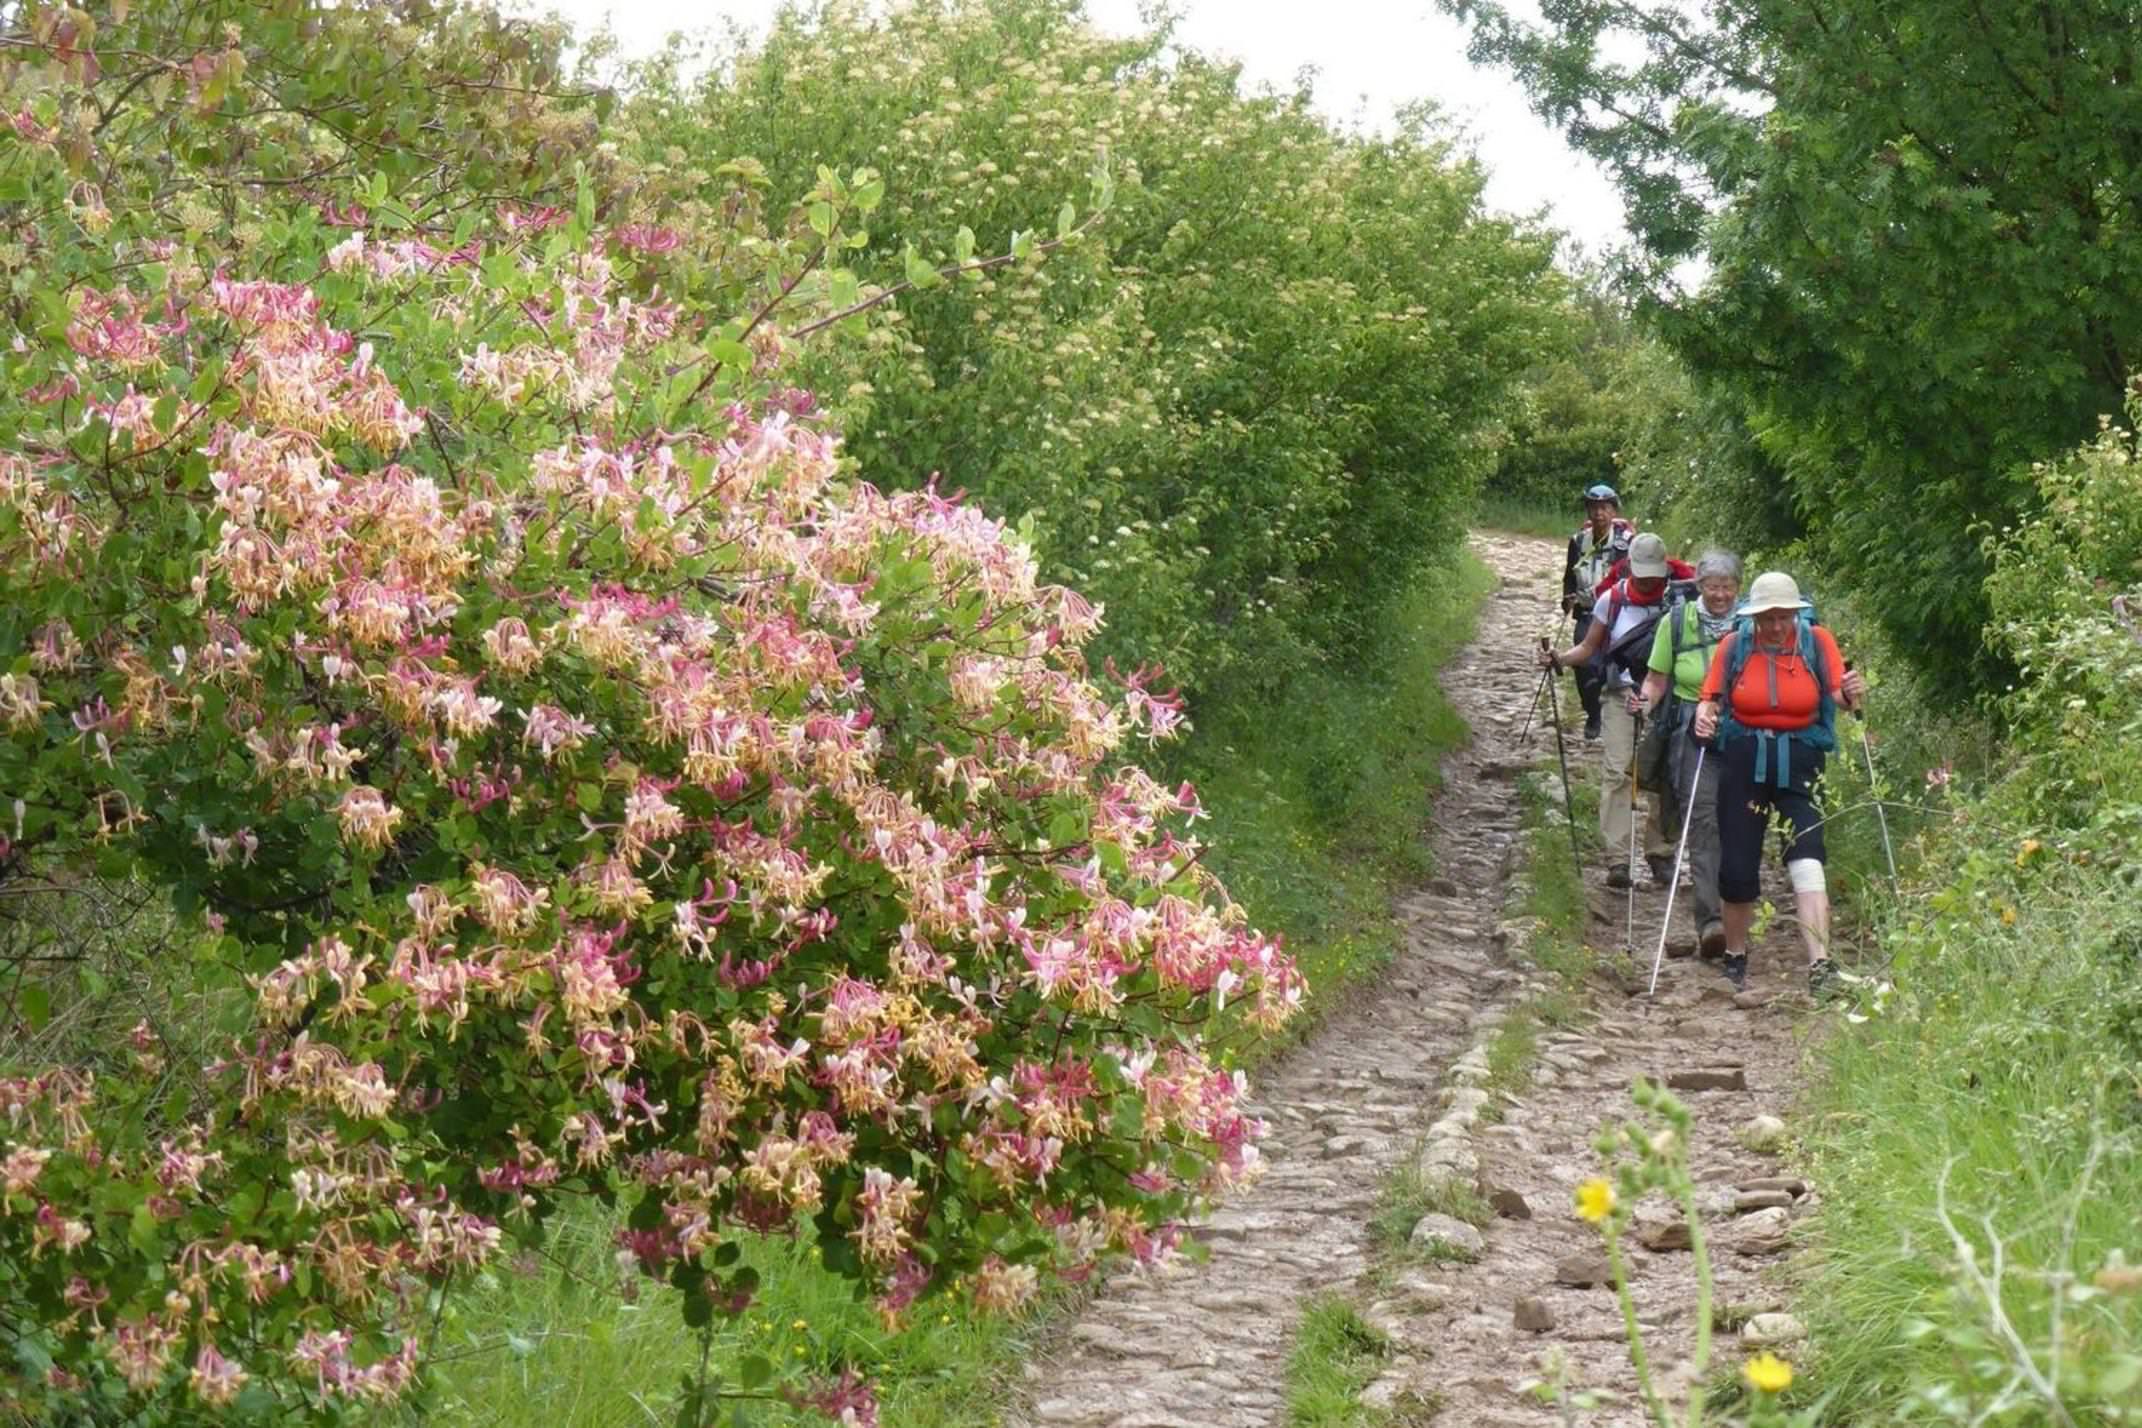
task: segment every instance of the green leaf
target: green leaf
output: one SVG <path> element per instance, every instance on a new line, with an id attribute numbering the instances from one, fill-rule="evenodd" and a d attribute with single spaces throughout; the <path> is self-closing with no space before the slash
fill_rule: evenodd
<path id="1" fill-rule="evenodd" d="M 908 244 L 903 249 L 903 264 L 905 280 L 917 289 L 927 289 L 938 285 L 944 280 L 936 268 L 917 254 L 912 245 Z"/>
<path id="2" fill-rule="evenodd" d="M 830 238 L 836 223 L 836 211 L 831 203 L 821 200 L 811 204 L 808 210 L 808 220 L 810 228 L 822 238 Z"/>
<path id="3" fill-rule="evenodd" d="M 1062 239 L 1069 235 L 1077 223 L 1077 215 L 1075 205 L 1067 199 L 1060 207 L 1057 218 L 1056 237 Z"/>
<path id="4" fill-rule="evenodd" d="M 32 1032 L 41 1031 L 48 1022 L 50 1014 L 50 994 L 48 986 L 42 982 L 30 982 L 22 990 L 18 1002 L 21 1013 Z"/>
<path id="5" fill-rule="evenodd" d="M 773 1365 L 763 1356 L 756 1354 L 746 1356 L 737 1367 L 739 1386 L 746 1391 L 755 1390 L 770 1382 L 773 1376 Z"/>
<path id="6" fill-rule="evenodd" d="M 976 237 L 971 227 L 962 225 L 955 236 L 954 253 L 956 263 L 964 264 L 972 258 L 976 248 Z"/>

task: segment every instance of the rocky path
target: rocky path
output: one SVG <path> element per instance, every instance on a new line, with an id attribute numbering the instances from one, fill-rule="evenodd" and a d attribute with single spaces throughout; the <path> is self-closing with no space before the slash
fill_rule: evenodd
<path id="1" fill-rule="evenodd" d="M 1573 1285 L 1598 1237 L 1569 1214 L 1574 1184 L 1598 1168 L 1588 1144 L 1600 1125 L 1627 1112 L 1632 1078 L 1702 1071 L 1718 1089 L 1686 1092 L 1701 1119 L 1695 1161 L 1726 1247 L 1716 1257 L 1720 1301 L 1738 1316 L 1775 1307 L 1783 1294 L 1763 1277 L 1809 1195 L 1744 1195 L 1739 1187 L 1778 1173 L 1770 1159 L 1737 1145 L 1730 1132 L 1760 1112 L 1779 1112 L 1792 1090 L 1792 1013 L 1774 1002 L 1798 983 L 1799 954 L 1783 942 L 1757 950 L 1750 992 L 1737 1000 L 1702 963 L 1669 961 L 1656 999 L 1630 996 L 1618 968 L 1624 904 L 1591 868 L 1594 940 L 1606 951 L 1591 988 L 1596 1018 L 1578 1032 L 1545 1035 L 1535 1083 L 1520 1095 L 1484 1093 L 1484 1043 L 1507 1011 L 1540 985 L 1507 921 L 1520 829 L 1514 773 L 1522 764 L 1553 761 L 1552 739 L 1535 732 L 1529 750 L 1512 751 L 1534 684 L 1527 650 L 1552 616 L 1562 552 L 1550 541 L 1476 534 L 1474 548 L 1503 577 L 1472 642 L 1446 668 L 1442 683 L 1474 730 L 1472 744 L 1448 758 L 1430 835 L 1438 876 L 1400 902 L 1407 947 L 1376 984 L 1258 1082 L 1268 1173 L 1199 1229 L 1211 1261 L 1111 1279 L 1045 1356 L 1028 1365 L 1022 1404 L 1009 1420 L 1026 1428 L 1259 1428 L 1286 1423 L 1284 1365 L 1302 1303 L 1321 1292 L 1346 1292 L 1393 1341 L 1393 1358 L 1365 1397 L 1394 1422 L 1500 1425 L 1563 1423 L 1562 1413 L 1523 1390 L 1558 1370 L 1573 1388 L 1626 1389 L 1627 1361 L 1611 1289 Z M 1411 1156 L 1432 1173 L 1474 1179 L 1515 1215 L 1486 1225 L 1469 1264 L 1373 1265 L 1367 1226 L 1386 1173 Z M 1635 1250 L 1638 1311 L 1669 1361 L 1692 1328 L 1690 1255 Z M 1627 1398 L 1582 1411 L 1574 1421 L 1610 1426 L 1643 1421 Z M 1664 891 L 1638 892 L 1638 945 L 1654 944 Z M 1573 777 L 1595 777 L 1580 738 L 1571 745 Z M 1743 1217 L 1734 1213 L 1782 1196 L 1784 1205 Z"/>

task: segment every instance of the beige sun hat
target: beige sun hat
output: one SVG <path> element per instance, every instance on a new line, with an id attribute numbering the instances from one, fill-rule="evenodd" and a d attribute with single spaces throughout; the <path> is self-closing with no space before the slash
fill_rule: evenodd
<path id="1" fill-rule="evenodd" d="M 1802 596 L 1793 577 L 1783 571 L 1769 571 L 1756 577 L 1741 608 L 1741 613 L 1750 615 L 1775 610 L 1804 610 L 1812 607 Z"/>
<path id="2" fill-rule="evenodd" d="M 1635 536 L 1629 547 L 1628 557 L 1630 574 L 1637 578 L 1662 578 L 1670 573 L 1665 543 L 1660 536 L 1648 532 Z"/>

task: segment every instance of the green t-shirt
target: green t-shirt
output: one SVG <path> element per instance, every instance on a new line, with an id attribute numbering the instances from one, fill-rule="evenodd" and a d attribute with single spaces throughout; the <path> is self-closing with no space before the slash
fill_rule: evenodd
<path id="1" fill-rule="evenodd" d="M 1697 700 L 1717 642 L 1704 640 L 1697 604 L 1692 600 L 1682 604 L 1674 617 L 1659 622 L 1647 668 L 1654 672 L 1671 675 L 1675 698 L 1692 703 Z M 1673 656 L 1674 624 L 1677 619 L 1681 625 L 1679 660 Z"/>

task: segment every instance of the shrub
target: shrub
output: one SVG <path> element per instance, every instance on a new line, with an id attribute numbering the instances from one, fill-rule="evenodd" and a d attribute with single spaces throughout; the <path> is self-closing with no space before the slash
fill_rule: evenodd
<path id="1" fill-rule="evenodd" d="M 775 175 L 805 175 L 822 162 L 868 160 L 886 175 L 886 201 L 853 257 L 873 290 L 1062 221 L 1059 199 L 1104 153 L 1118 181 L 1108 213 L 1076 250 L 1045 265 L 969 274 L 911 301 L 903 293 L 882 333 L 806 354 L 805 362 L 864 467 L 915 485 L 942 469 L 992 508 L 1029 520 L 1045 571 L 1087 591 L 1111 613 L 1101 649 L 1123 661 L 1164 656 L 1173 677 L 1201 695 L 1230 673 L 1238 686 L 1373 647 L 1383 606 L 1455 545 L 1518 370 L 1561 333 L 1547 237 L 1484 212 L 1481 175 L 1425 111 L 1408 115 L 1390 139 L 1338 134 L 1299 95 L 1249 92 L 1234 69 L 1167 48 L 1164 32 L 1119 39 L 1092 28 L 1070 0 L 969 0 L 874 11 L 839 7 L 786 11 L 762 43 L 725 50 L 700 85 L 653 84 L 621 111 L 625 151 L 672 188 L 713 156 L 752 153 Z"/>
<path id="2" fill-rule="evenodd" d="M 1123 761 L 1126 741 L 1171 734 L 1180 708 L 1142 672 L 1098 684 L 1081 655 L 1099 614 L 1074 592 L 1038 584 L 1031 552 L 1001 524 L 929 487 L 892 496 L 845 478 L 811 393 L 785 384 L 777 246 L 749 318 L 680 308 L 661 289 L 670 237 L 600 220 L 592 181 L 565 207 L 463 206 L 443 244 L 377 181 L 367 200 L 392 220 L 343 233 L 286 211 L 233 268 L 192 263 L 146 207 L 112 230 L 130 262 L 93 278 L 44 272 L 8 370 L 15 434 L 0 460 L 0 541 L 13 581 L 0 622 L 0 783 L 12 801 L 0 863 L 10 880 L 84 866 L 170 890 L 202 985 L 244 992 L 251 1015 L 205 1068 L 178 1061 L 150 1017 L 87 1063 L 12 1068 L 0 1081 L 0 1327 L 15 1347 L 8 1392 L 39 1418 L 186 1416 L 186 1397 L 243 1420 L 325 1416 L 407 1389 L 421 1363 L 428 1304 L 583 1196 L 629 1206 L 617 1253 L 682 1289 L 689 1323 L 744 1309 L 755 1287 L 737 1244 L 745 1230 L 806 1233 L 889 1314 L 953 1286 L 986 1309 L 1017 1305 L 1044 1273 L 1085 1274 L 1103 1253 L 1165 1254 L 1186 1211 L 1256 1163 L 1240 1079 L 1207 1062 L 1195 1028 L 1230 999 L 1276 1026 L 1300 998 L 1300 978 L 1203 871 L 1185 828 L 1198 804 Z M 827 245 L 878 198 L 874 177 L 822 178 L 808 224 Z M 851 1375 L 779 1389 L 837 1414 L 869 1403 Z M 761 1392 L 772 1366 L 746 1359 L 722 1383 Z"/>

